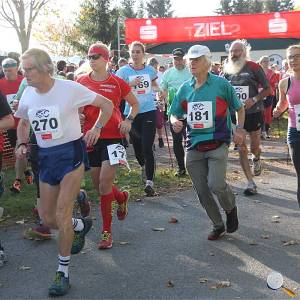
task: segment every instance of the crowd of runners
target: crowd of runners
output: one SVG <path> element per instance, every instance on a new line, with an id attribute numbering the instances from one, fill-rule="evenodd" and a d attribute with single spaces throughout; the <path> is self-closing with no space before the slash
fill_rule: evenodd
<path id="1" fill-rule="evenodd" d="M 168 118 L 173 140 L 173 149 L 178 167 L 174 176 L 185 176 L 188 172 L 200 202 L 213 224 L 207 240 L 216 240 L 226 233 L 235 233 L 239 225 L 235 196 L 226 180 L 226 175 L 229 146 L 232 141 L 239 152 L 241 166 L 247 181 L 244 191 L 245 197 L 258 193 L 254 178 L 262 173 L 260 139 L 269 139 L 273 118 L 278 118 L 288 109 L 287 141 L 296 172 L 298 182 L 297 199 L 300 205 L 299 173 L 300 169 L 300 59 L 300 45 L 292 45 L 286 51 L 287 57 L 282 69 L 270 64 L 268 56 L 262 56 L 258 62 L 250 61 L 250 47 L 245 40 L 235 40 L 230 44 L 228 57 L 222 64 L 211 60 L 211 49 L 202 45 L 193 45 L 186 54 L 180 47 L 172 50 L 172 66 L 160 65 L 155 57 L 146 62 L 145 46 L 139 42 L 133 42 L 129 48 L 130 59 L 121 58 L 116 66 L 110 61 L 110 51 L 107 45 L 97 42 L 89 47 L 86 62 L 78 67 L 59 60 L 55 66 L 47 52 L 39 49 L 29 49 L 19 58 L 14 52 L 2 61 L 2 73 L 0 81 L 0 132 L 6 131 L 5 135 L 15 152 L 15 179 L 8 188 L 4 190 L 4 176 L 2 170 L 2 159 L 4 147 L 4 134 L 0 134 L 0 197 L 8 193 L 22 193 L 23 183 L 36 185 L 36 206 L 34 211 L 39 220 L 38 226 L 30 229 L 30 234 L 42 238 L 51 238 L 51 229 L 58 230 L 58 267 L 53 281 L 49 287 L 49 295 L 65 295 L 69 289 L 69 266 L 71 254 L 79 253 L 85 245 L 85 237 L 92 225 L 90 214 L 91 208 L 86 191 L 79 188 L 85 171 L 90 170 L 91 179 L 99 197 L 99 214 L 103 220 L 98 247 L 101 251 L 113 247 L 112 222 L 115 207 L 117 216 L 121 222 L 128 214 L 129 191 L 121 190 L 115 183 L 118 165 L 127 165 L 126 149 L 131 143 L 137 161 L 140 166 L 145 195 L 151 197 L 155 195 L 155 162 L 154 155 L 155 139 L 158 134 L 158 146 L 164 148 L 162 129 Z M 76 200 L 80 208 L 81 218 L 73 218 L 73 208 Z M 6 261 L 3 245 L 0 242 L 0 266 Z M 222 218 L 219 206 L 225 211 L 226 223 Z M 251 147 L 245 143 L 248 134 Z M 248 158 L 250 153 L 252 164 Z"/>

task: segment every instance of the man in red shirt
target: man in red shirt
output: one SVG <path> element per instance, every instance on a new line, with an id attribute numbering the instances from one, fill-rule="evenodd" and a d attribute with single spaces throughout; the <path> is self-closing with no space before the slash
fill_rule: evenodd
<path id="1" fill-rule="evenodd" d="M 11 58 L 7 58 L 2 61 L 2 68 L 5 76 L 0 80 L 0 90 L 2 94 L 6 96 L 8 104 L 14 112 L 13 104 L 15 96 L 18 91 L 21 82 L 24 76 L 18 74 L 18 64 L 16 60 Z M 23 177 L 23 173 L 28 184 L 33 184 L 33 178 L 31 170 L 26 170 L 27 166 L 27 159 L 21 159 L 17 158 L 15 164 L 16 179 L 10 189 L 12 192 L 19 193 L 21 189 L 21 178 Z M 18 122 L 18 118 L 14 118 L 15 124 L 12 129 L 7 130 L 7 136 L 10 143 L 11 147 L 15 148 L 16 144 L 16 130 Z"/>
<path id="2" fill-rule="evenodd" d="M 98 245 L 98 249 L 107 249 L 112 247 L 112 241 L 111 228 L 114 204 L 116 199 L 118 204 L 117 215 L 119 220 L 124 220 L 128 211 L 127 204 L 130 194 L 126 191 L 120 192 L 114 183 L 116 172 L 116 165 L 126 161 L 126 151 L 122 144 L 122 140 L 129 132 L 131 128 L 131 123 L 138 112 L 139 108 L 137 99 L 133 94 L 129 85 L 122 79 L 108 72 L 107 68 L 109 60 L 109 48 L 104 44 L 98 42 L 90 46 L 88 53 L 88 58 L 92 72 L 81 76 L 76 80 L 91 90 L 104 96 L 113 102 L 114 108 L 113 113 L 108 123 L 102 129 L 98 141 L 92 148 L 88 149 L 89 161 L 91 168 L 92 181 L 100 197 L 100 209 L 103 221 L 103 227 L 101 239 Z M 91 129 L 100 112 L 97 108 L 87 105 L 83 111 L 82 118 L 84 121 L 84 133 Z M 132 108 L 128 116 L 123 121 L 119 107 L 122 99 L 126 100 Z M 115 162 L 112 161 L 116 158 Z"/>

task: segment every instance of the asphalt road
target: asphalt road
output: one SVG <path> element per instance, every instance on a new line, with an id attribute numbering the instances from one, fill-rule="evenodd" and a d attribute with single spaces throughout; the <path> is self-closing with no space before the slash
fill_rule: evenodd
<path id="1" fill-rule="evenodd" d="M 116 217 L 113 226 L 114 245 L 112 249 L 103 251 L 97 249 L 100 233 L 100 222 L 96 206 L 92 212 L 96 218 L 92 229 L 88 236 L 82 253 L 72 256 L 70 269 L 71 291 L 63 299 L 290 299 L 282 290 L 271 290 L 267 288 L 266 277 L 273 269 L 284 275 L 284 285 L 299 293 L 300 271 L 299 233 L 300 227 L 299 219 L 300 213 L 296 197 L 296 180 L 293 169 L 283 162 L 272 166 L 271 170 L 265 171 L 257 180 L 260 193 L 252 197 L 244 197 L 242 193 L 244 184 L 237 171 L 237 178 L 233 178 L 232 185 L 237 197 L 240 228 L 236 233 L 224 237 L 218 241 L 208 241 L 207 236 L 211 226 L 193 191 L 178 192 L 154 198 L 145 198 L 140 202 L 130 202 L 129 215 L 125 221 L 119 222 Z M 47 288 L 57 268 L 57 256 L 56 239 L 41 242 L 22 239 L 23 224 L 0 230 L 0 238 L 4 243 L 9 262 L 0 269 L 0 299 L 47 299 Z M 284 242 L 295 241 L 294 245 L 284 246 Z M 168 223 L 173 216 L 179 223 Z M 269 169 L 270 163 L 265 160 L 265 168 Z M 217 284 L 223 281 L 223 285 L 231 285 L 224 288 Z M 231 168 L 240 170 L 236 163 Z"/>

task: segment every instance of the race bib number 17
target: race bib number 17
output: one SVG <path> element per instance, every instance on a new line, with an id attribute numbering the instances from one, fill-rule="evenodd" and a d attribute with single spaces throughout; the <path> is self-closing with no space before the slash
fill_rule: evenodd
<path id="1" fill-rule="evenodd" d="M 46 140 L 52 140 L 57 139 L 62 137 L 63 133 L 60 117 L 59 110 L 58 106 L 53 106 L 49 107 L 46 107 L 38 109 L 30 109 L 28 113 L 31 126 L 34 131 L 36 135 L 40 135 L 41 139 Z"/>
<path id="2" fill-rule="evenodd" d="M 209 128 L 213 127 L 213 121 L 212 102 L 210 101 L 206 101 L 204 102 L 192 102 L 188 103 L 188 108 L 187 121 L 189 125 L 192 129 L 200 129 Z"/>
<path id="3" fill-rule="evenodd" d="M 122 145 L 118 144 L 107 145 L 107 149 L 109 157 L 110 165 L 114 165 L 119 164 L 126 166 L 130 172 L 130 168 L 129 165 L 127 161 L 127 157 L 126 150 Z"/>

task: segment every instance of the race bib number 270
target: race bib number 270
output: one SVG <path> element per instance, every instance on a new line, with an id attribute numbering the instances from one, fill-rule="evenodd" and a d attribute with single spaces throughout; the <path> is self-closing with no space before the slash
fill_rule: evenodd
<path id="1" fill-rule="evenodd" d="M 52 107 L 47 107 L 36 109 L 30 109 L 28 113 L 32 129 L 34 130 L 35 134 L 40 136 L 44 140 L 53 140 L 62 137 L 63 133 L 60 117 L 59 110 L 58 106 L 50 106 Z"/>

